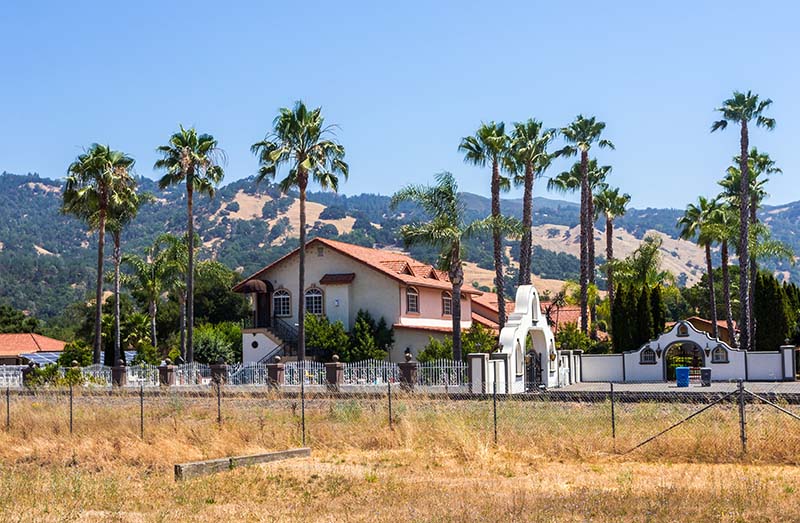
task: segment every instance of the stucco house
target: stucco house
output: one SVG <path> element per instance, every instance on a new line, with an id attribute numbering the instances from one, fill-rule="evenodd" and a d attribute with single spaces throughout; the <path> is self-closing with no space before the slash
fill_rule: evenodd
<path id="1" fill-rule="evenodd" d="M 288 346 L 298 320 L 298 299 L 304 299 L 307 313 L 327 316 L 330 321 L 341 321 L 349 332 L 352 328 L 359 309 L 367 310 L 377 321 L 382 317 L 394 330 L 394 344 L 388 357 L 392 361 L 402 361 L 407 348 L 416 356 L 428 342 L 429 337 L 441 338 L 452 334 L 452 286 L 446 273 L 399 252 L 364 247 L 322 238 L 314 238 L 306 244 L 305 289 L 298 290 L 299 248 L 243 280 L 233 290 L 251 296 L 254 309 L 253 326 L 243 330 L 243 362 L 267 362 Z M 462 291 L 461 307 L 462 329 L 468 329 L 474 320 L 491 327 L 491 321 L 472 312 L 473 299 L 481 295 L 480 291 L 465 286 Z"/>

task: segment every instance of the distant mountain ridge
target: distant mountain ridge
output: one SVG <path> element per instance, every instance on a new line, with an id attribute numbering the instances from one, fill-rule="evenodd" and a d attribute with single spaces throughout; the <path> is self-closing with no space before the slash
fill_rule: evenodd
<path id="1" fill-rule="evenodd" d="M 96 239 L 81 222 L 60 213 L 62 182 L 33 174 L 17 175 L 3 172 L 0 176 L 0 301 L 45 317 L 56 315 L 69 302 L 85 299 L 93 284 Z M 220 186 L 214 198 L 200 197 L 195 200 L 196 223 L 203 242 L 200 256 L 214 258 L 247 275 L 297 246 L 298 208 L 295 195 L 282 195 L 275 184 L 258 184 L 250 177 Z M 389 196 L 369 194 L 347 196 L 326 192 L 311 192 L 307 210 L 310 236 L 332 237 L 362 245 L 402 249 L 396 230 L 403 224 L 425 218 L 415 206 L 406 203 L 391 212 Z M 576 203 L 539 197 L 534 199 L 534 248 L 533 273 L 539 277 L 536 283 L 544 288 L 557 289 L 563 279 L 577 277 L 579 240 L 578 231 L 579 208 Z M 659 233 L 664 240 L 663 256 L 666 267 L 691 285 L 704 271 L 702 252 L 692 243 L 677 239 L 675 223 L 683 211 L 675 209 L 632 209 L 615 223 L 615 252 L 619 257 L 630 253 L 650 230 Z M 160 232 L 184 233 L 185 224 L 185 196 L 181 186 L 161 191 L 153 180 L 140 178 L 141 189 L 154 195 L 155 201 L 147 205 L 123 235 L 123 250 L 140 253 Z M 774 236 L 800 250 L 800 242 L 795 233 L 800 222 L 800 201 L 780 206 L 764 207 L 761 218 L 773 227 Z M 488 238 L 477 238 L 465 245 L 468 284 L 489 285 L 492 278 L 491 243 Z M 490 198 L 464 192 L 462 197 L 470 220 L 490 214 Z M 519 199 L 503 199 L 502 212 L 521 218 L 523 202 Z M 793 267 L 773 263 L 768 267 L 800 282 L 800 273 Z M 603 220 L 599 220 L 595 238 L 598 258 L 604 256 Z M 433 263 L 437 253 L 432 249 L 414 248 L 411 255 Z M 508 242 L 507 254 L 512 273 L 516 264 L 514 242 Z"/>

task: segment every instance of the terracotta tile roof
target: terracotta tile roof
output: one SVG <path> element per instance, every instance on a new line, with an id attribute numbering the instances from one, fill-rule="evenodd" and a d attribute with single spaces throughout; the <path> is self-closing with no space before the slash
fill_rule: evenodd
<path id="1" fill-rule="evenodd" d="M 347 284 L 352 282 L 355 278 L 355 273 L 331 274 L 330 273 L 324 275 L 320 280 L 319 284 Z"/>
<path id="2" fill-rule="evenodd" d="M 498 309 L 498 302 L 496 293 L 492 292 L 485 292 L 480 295 L 473 297 L 473 303 L 475 303 L 491 310 L 497 315 Z M 514 311 L 515 305 L 513 301 L 507 301 L 505 308 L 508 315 Z"/>
<path id="3" fill-rule="evenodd" d="M 452 288 L 446 273 L 437 272 L 437 276 L 443 276 L 443 280 L 430 276 L 433 266 L 424 264 L 408 256 L 401 253 L 359 246 L 343 242 L 321 238 L 315 238 L 307 243 L 306 250 L 319 245 L 323 245 L 364 264 L 379 272 L 404 284 L 418 286 L 448 290 Z M 255 273 L 233 288 L 234 291 L 241 291 L 244 282 L 259 276 L 296 254 L 299 248 L 290 253 Z M 464 287 L 462 294 L 480 294 L 480 291 Z M 413 274 L 407 274 L 403 271 L 407 266 Z"/>
<path id="4" fill-rule="evenodd" d="M 498 323 L 475 312 L 472 312 L 472 321 L 480 324 L 494 331 L 498 331 L 499 327 Z"/>
<path id="5" fill-rule="evenodd" d="M 37 334 L 25 333 L 13 333 L 9 334 L 0 334 L 0 356 L 16 356 L 27 353 L 44 352 L 55 352 L 62 351 L 66 343 L 62 341 Z"/>
<path id="6" fill-rule="evenodd" d="M 406 325 L 397 323 L 393 325 L 393 328 L 398 329 L 418 330 L 435 332 L 446 333 L 452 333 L 453 331 L 452 327 L 442 327 L 428 326 Z M 462 329 L 462 331 L 467 329 Z"/>
<path id="7" fill-rule="evenodd" d="M 712 324 L 711 320 L 707 319 L 697 316 L 691 316 L 683 320 L 689 322 L 696 321 L 710 326 Z M 718 328 L 721 328 L 727 330 L 727 320 L 722 319 L 717 321 Z M 665 327 L 670 327 L 674 326 L 677 322 L 667 322 Z M 733 324 L 734 330 L 737 331 L 738 329 L 737 324 L 734 320 Z"/>

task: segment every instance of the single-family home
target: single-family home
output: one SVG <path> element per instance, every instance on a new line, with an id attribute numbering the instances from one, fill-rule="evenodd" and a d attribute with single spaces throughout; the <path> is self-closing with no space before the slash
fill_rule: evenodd
<path id="1" fill-rule="evenodd" d="M 431 337 L 442 338 L 452 334 L 452 286 L 447 274 L 426 263 L 418 261 L 401 252 L 360 246 L 322 238 L 315 238 L 306 243 L 305 272 L 305 289 L 298 289 L 299 248 L 265 267 L 242 281 L 233 290 L 251 296 L 254 309 L 252 326 L 243 330 L 243 362 L 268 361 L 291 345 L 291 338 L 296 335 L 298 300 L 303 299 L 308 314 L 323 315 L 332 321 L 341 321 L 348 331 L 352 329 L 359 309 L 368 311 L 377 322 L 382 317 L 394 330 L 394 344 L 389 353 L 390 360 L 401 362 L 407 349 L 416 356 L 425 346 Z M 468 329 L 475 320 L 491 327 L 490 321 L 473 313 L 473 299 L 483 294 L 478 290 L 465 286 L 462 291 L 461 306 L 462 329 Z"/>

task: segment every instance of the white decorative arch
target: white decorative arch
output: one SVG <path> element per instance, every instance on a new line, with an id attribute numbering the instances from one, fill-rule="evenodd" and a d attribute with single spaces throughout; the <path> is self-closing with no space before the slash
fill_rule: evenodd
<path id="1" fill-rule="evenodd" d="M 517 289 L 514 312 L 510 314 L 506 323 L 500 334 L 500 349 L 491 357 L 505 359 L 505 381 L 508 392 L 513 393 L 525 392 L 526 388 L 524 371 L 521 376 L 516 373 L 518 366 L 517 358 L 525 358 L 525 351 L 516 351 L 517 346 L 526 347 L 527 338 L 530 333 L 535 355 L 541 361 L 541 383 L 547 387 L 555 387 L 559 385 L 559 370 L 560 360 L 557 356 L 554 337 L 552 331 L 547 323 L 545 315 L 541 314 L 538 293 L 533 285 L 523 285 Z M 520 364 L 525 365 L 524 361 Z"/>

